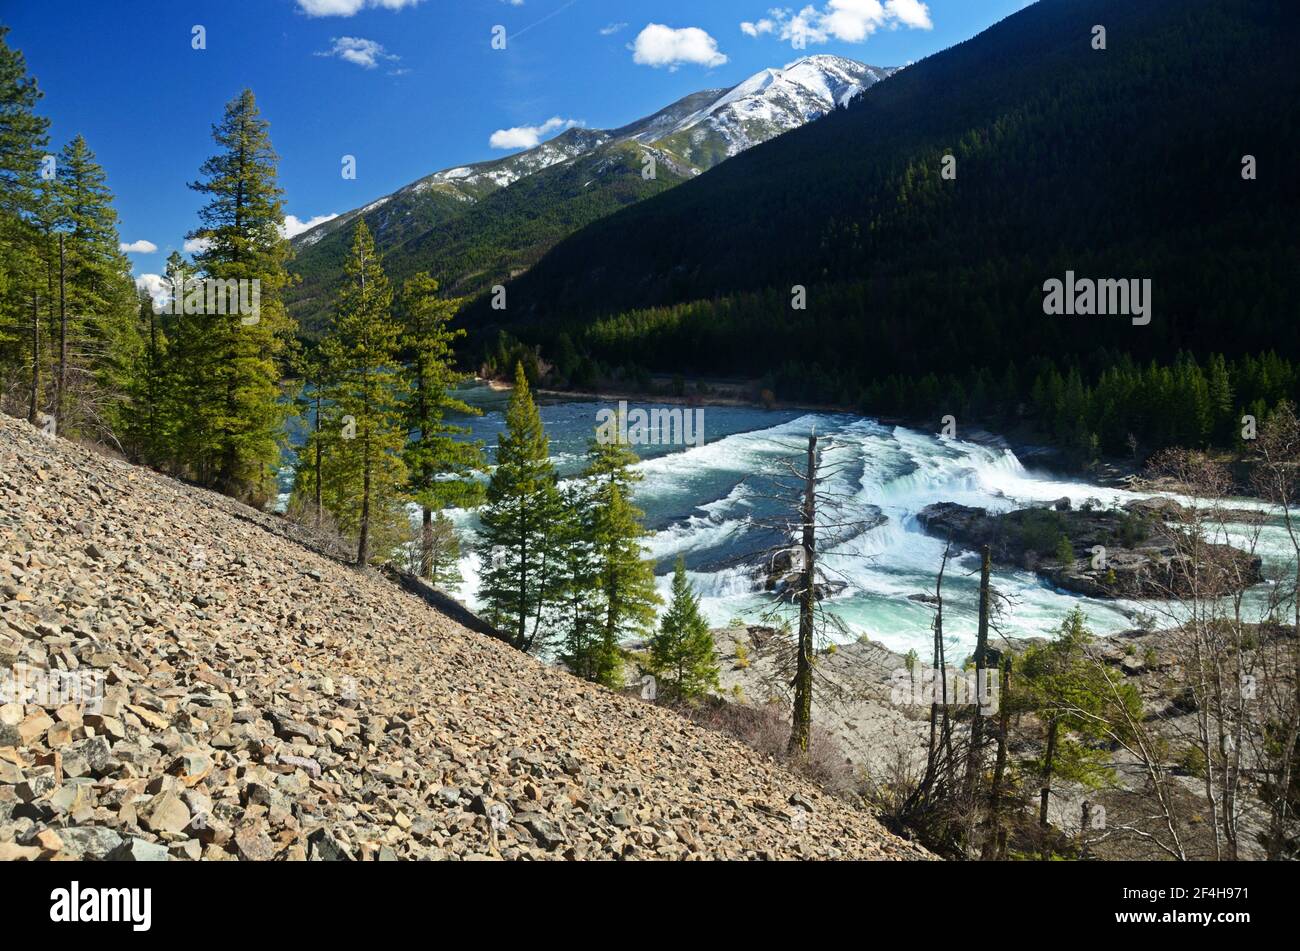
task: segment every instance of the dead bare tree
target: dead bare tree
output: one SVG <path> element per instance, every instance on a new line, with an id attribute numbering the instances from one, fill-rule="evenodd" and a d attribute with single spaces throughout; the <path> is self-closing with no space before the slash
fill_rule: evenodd
<path id="1" fill-rule="evenodd" d="M 1266 420 L 1255 443 L 1253 483 L 1258 494 L 1277 508 L 1292 554 L 1292 562 L 1274 590 L 1273 611 L 1275 617 L 1289 613 L 1292 624 L 1289 637 L 1281 631 L 1266 644 L 1261 636 L 1257 657 L 1259 676 L 1258 714 L 1264 725 L 1255 748 L 1260 774 L 1257 790 L 1268 809 L 1268 823 L 1260 842 L 1268 859 L 1294 858 L 1300 846 L 1297 810 L 1300 800 L 1296 773 L 1300 758 L 1300 550 L 1300 422 L 1293 404 L 1283 401 Z"/>
<path id="2" fill-rule="evenodd" d="M 751 526 L 775 540 L 758 555 L 774 598 L 764 617 L 781 635 L 774 639 L 774 688 L 790 697 L 791 713 L 790 755 L 806 758 L 814 740 L 813 695 L 831 703 L 845 698 L 845 686 L 817 671 L 817 655 L 831 640 L 831 632 L 848 635 L 848 629 L 826 603 L 844 576 L 821 554 L 838 546 L 837 557 L 856 555 L 844 547 L 875 524 L 871 519 L 849 513 L 850 493 L 833 488 L 834 479 L 852 463 L 833 456 L 839 448 L 833 438 L 821 439 L 813 429 L 804 448 L 777 444 L 790 451 L 754 479 L 757 500 L 771 503 L 775 514 L 750 518 Z"/>
<path id="3" fill-rule="evenodd" d="M 1260 725 L 1251 705 L 1252 650 L 1263 615 L 1248 616 L 1245 592 L 1260 580 L 1257 551 L 1264 517 L 1231 508 L 1235 483 L 1224 466 L 1196 451 L 1172 449 L 1159 453 L 1152 461 L 1152 471 L 1176 483 L 1184 500 L 1165 509 L 1166 531 L 1175 551 L 1163 573 L 1152 572 L 1151 584 L 1164 596 L 1154 606 L 1171 620 L 1173 640 L 1184 660 L 1183 673 L 1193 712 L 1193 728 L 1185 729 L 1182 717 L 1160 714 L 1168 733 L 1184 740 L 1201 764 L 1200 789 L 1208 815 L 1207 829 L 1214 859 L 1231 861 L 1241 857 L 1243 811 L 1252 806 L 1249 797 L 1243 797 L 1243 781 L 1255 764 L 1242 759 Z"/>

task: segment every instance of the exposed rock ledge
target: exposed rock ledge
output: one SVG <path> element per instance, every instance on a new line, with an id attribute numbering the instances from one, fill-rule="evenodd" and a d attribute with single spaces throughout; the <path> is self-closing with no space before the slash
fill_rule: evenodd
<path id="1" fill-rule="evenodd" d="M 1198 568 L 1188 553 L 1192 545 L 1177 522 L 1187 513 L 1177 502 L 1161 499 L 1132 501 L 1120 510 L 1072 510 L 1064 499 L 1053 507 L 1028 508 L 1001 514 L 948 502 L 932 504 L 917 514 L 918 521 L 927 533 L 973 550 L 988 543 L 994 563 L 1033 571 L 1059 588 L 1096 598 L 1154 598 L 1185 597 L 1195 589 L 1206 595 L 1225 595 L 1262 582 L 1260 558 L 1224 544 L 1203 544 Z M 1064 564 L 1058 557 L 1062 537 L 1067 538 L 1076 557 Z M 1100 558 L 1093 551 L 1099 547 L 1106 549 Z"/>

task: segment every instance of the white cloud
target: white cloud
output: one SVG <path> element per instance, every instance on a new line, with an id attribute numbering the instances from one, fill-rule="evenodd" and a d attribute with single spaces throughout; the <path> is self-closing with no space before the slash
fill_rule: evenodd
<path id="1" fill-rule="evenodd" d="M 525 126 L 499 130 L 493 133 L 489 143 L 491 148 L 504 150 L 527 149 L 537 147 L 543 138 L 552 134 L 582 125 L 581 121 L 555 116 L 538 126 Z"/>
<path id="2" fill-rule="evenodd" d="M 809 44 L 823 44 L 833 40 L 850 43 L 861 43 L 882 27 L 894 29 L 904 27 L 929 30 L 933 28 L 928 5 L 920 0 L 839 0 L 829 0 L 821 7 L 808 5 L 796 12 L 790 9 L 775 8 L 768 11 L 768 16 L 757 21 L 745 21 L 740 24 L 741 31 L 752 37 L 774 34 L 800 48 Z"/>
<path id="3" fill-rule="evenodd" d="M 287 239 L 291 239 L 319 225 L 338 217 L 337 213 L 316 216 L 304 221 L 293 215 L 287 215 L 280 230 L 283 237 Z"/>
<path id="4" fill-rule="evenodd" d="M 298 8 L 309 17 L 351 17 L 366 7 L 399 10 L 417 5 L 423 0 L 297 0 Z"/>
<path id="5" fill-rule="evenodd" d="M 148 254 L 156 252 L 158 249 L 157 245 L 147 240 L 142 239 L 132 242 L 121 242 L 119 245 L 119 250 L 125 253 L 132 254 Z"/>
<path id="6" fill-rule="evenodd" d="M 629 24 L 625 22 L 620 22 L 616 23 L 611 23 L 599 30 L 600 35 L 605 36 L 609 36 L 617 33 L 627 28 Z"/>
<path id="7" fill-rule="evenodd" d="M 183 245 L 183 251 L 188 254 L 200 253 L 205 251 L 211 246 L 211 240 L 207 238 L 194 238 L 184 240 Z"/>
<path id="8" fill-rule="evenodd" d="M 170 298 L 172 291 L 171 284 L 163 276 L 152 273 L 140 274 L 134 279 L 137 290 L 147 293 L 150 298 L 156 302 L 163 303 Z"/>
<path id="9" fill-rule="evenodd" d="M 327 51 L 319 51 L 314 55 L 326 57 L 337 57 L 366 69 L 374 69 L 380 61 L 398 61 L 400 57 L 388 53 L 382 45 L 375 41 L 358 37 L 343 36 L 332 39 L 333 47 Z"/>
<path id="10" fill-rule="evenodd" d="M 887 12 L 902 24 L 909 27 L 929 30 L 933 28 L 933 24 L 929 14 L 928 6 L 919 0 L 888 0 L 886 7 Z"/>
<path id="11" fill-rule="evenodd" d="M 636 38 L 631 47 L 634 52 L 634 62 L 658 68 L 664 66 L 674 70 L 682 63 L 696 64 L 711 67 L 719 66 L 728 62 L 728 57 L 719 51 L 716 40 L 704 30 L 694 27 L 676 29 L 660 24 L 651 23 L 646 26 Z"/>

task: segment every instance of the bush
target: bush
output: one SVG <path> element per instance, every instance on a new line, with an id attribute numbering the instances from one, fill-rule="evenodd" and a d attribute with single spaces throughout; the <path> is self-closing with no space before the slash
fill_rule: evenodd
<path id="1" fill-rule="evenodd" d="M 747 669 L 750 665 L 748 654 L 748 650 L 745 644 L 737 640 L 733 642 L 735 651 L 736 669 Z"/>
<path id="2" fill-rule="evenodd" d="M 738 705 L 714 698 L 692 707 L 680 707 L 680 712 L 700 725 L 731 736 L 813 782 L 829 793 L 855 802 L 859 801 L 858 784 L 852 767 L 835 741 L 814 729 L 810 750 L 805 757 L 791 757 L 787 752 L 791 729 L 789 712 L 781 702 L 769 702 L 759 707 Z"/>

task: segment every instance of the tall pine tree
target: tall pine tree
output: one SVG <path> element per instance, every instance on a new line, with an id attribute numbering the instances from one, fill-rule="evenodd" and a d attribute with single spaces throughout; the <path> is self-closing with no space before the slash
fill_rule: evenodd
<path id="1" fill-rule="evenodd" d="M 439 283 L 427 274 L 419 274 L 404 283 L 402 298 L 402 349 L 409 359 L 409 397 L 404 408 L 408 440 L 404 456 L 409 473 L 409 493 L 422 510 L 420 575 L 431 580 L 447 527 L 436 533 L 434 515 L 449 506 L 471 507 L 483 499 L 482 485 L 471 476 L 484 465 L 480 444 L 460 439 L 471 430 L 447 422 L 447 414 L 477 415 L 480 411 L 454 396 L 452 389 L 465 378 L 454 367 L 454 342 L 466 332 L 448 326 L 463 301 L 438 297 Z"/>
<path id="2" fill-rule="evenodd" d="M 39 172 L 47 143 L 48 120 L 34 112 L 42 95 L 34 78 L 28 76 L 22 53 L 9 47 L 6 40 L 9 28 L 0 24 L 0 401 L 13 390 L 14 402 L 11 408 L 17 409 L 17 393 L 30 385 L 32 347 L 30 339 L 32 296 L 41 277 L 34 222 L 40 199 Z"/>
<path id="3" fill-rule="evenodd" d="M 644 514 L 631 500 L 632 488 L 642 477 L 634 468 L 638 460 L 636 454 L 617 437 L 605 438 L 598 436 L 589 443 L 589 461 L 583 477 L 590 482 L 590 530 L 596 569 L 596 584 L 592 594 L 600 609 L 599 635 L 588 667 L 594 672 L 591 679 L 611 687 L 622 686 L 621 641 L 649 633 L 660 599 L 655 591 L 653 563 L 645 558 L 644 539 L 650 534 L 642 525 Z M 614 433 L 622 429 L 615 420 Z"/>
<path id="4" fill-rule="evenodd" d="M 200 436 L 190 448 L 199 479 L 228 494 L 257 499 L 264 497 L 278 458 L 278 440 L 292 407 L 280 397 L 281 364 L 295 327 L 281 303 L 290 248 L 282 235 L 283 215 L 282 192 L 277 182 L 277 157 L 271 145 L 268 123 L 260 116 L 252 90 L 245 90 L 227 105 L 222 121 L 213 127 L 213 138 L 221 150 L 201 165 L 201 180 L 190 186 L 208 199 L 199 213 L 200 226 L 188 236 L 202 243 L 194 261 L 207 281 L 245 281 L 249 300 L 256 291 L 258 304 L 253 316 L 227 306 L 223 315 L 206 306 L 193 362 L 181 368 L 196 411 L 212 429 L 190 434 Z"/>
<path id="5" fill-rule="evenodd" d="M 120 249 L 116 212 L 104 172 L 83 137 L 77 135 L 59 154 L 51 211 L 54 231 L 47 235 L 48 299 L 51 303 L 51 361 L 54 386 L 54 411 L 61 430 L 115 439 L 135 414 L 128 401 L 143 343 L 139 325 L 139 299 L 130 275 L 130 264 Z"/>
<path id="6" fill-rule="evenodd" d="M 332 484 L 332 504 L 340 527 L 357 532 L 357 564 L 368 565 L 374 552 L 376 529 L 389 526 L 400 516 L 401 488 L 407 473 L 401 455 L 405 442 L 402 420 L 403 377 L 398 362 L 399 326 L 392 314 L 392 294 L 370 232 L 363 221 L 358 221 L 349 258 L 345 265 L 345 281 L 337 299 L 332 333 L 320 344 L 326 369 L 325 402 L 329 423 L 321 427 L 340 434 L 326 463 L 327 484 Z"/>
<path id="7" fill-rule="evenodd" d="M 506 432 L 500 435 L 495 466 L 487 489 L 486 504 L 480 512 L 481 532 L 480 554 L 484 564 L 479 595 L 492 622 L 518 649 L 529 652 L 545 647 L 548 633 L 542 624 L 559 595 L 560 562 L 557 551 L 562 525 L 562 510 L 556 471 L 549 458 L 549 444 L 522 365 L 517 363 L 514 389 L 506 414 Z"/>

